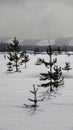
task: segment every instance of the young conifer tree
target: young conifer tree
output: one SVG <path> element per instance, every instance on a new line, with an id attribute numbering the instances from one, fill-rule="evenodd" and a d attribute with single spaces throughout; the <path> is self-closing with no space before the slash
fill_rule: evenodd
<path id="1" fill-rule="evenodd" d="M 39 48 L 38 47 L 34 49 L 34 55 L 38 54 L 39 52 Z"/>
<path id="2" fill-rule="evenodd" d="M 24 62 L 25 65 L 25 69 L 27 66 L 26 67 L 27 62 L 31 59 L 29 59 L 29 55 L 27 55 L 26 51 L 25 51 L 21 53 L 21 60 L 20 64 L 22 65 Z"/>
<path id="3" fill-rule="evenodd" d="M 9 61 L 7 65 L 8 65 L 8 71 L 13 71 L 14 66 L 15 67 L 15 71 L 18 72 L 19 72 L 19 69 L 20 65 L 19 67 L 20 54 L 17 53 L 20 51 L 20 47 L 19 42 L 16 38 L 15 36 L 12 44 L 11 42 L 8 47 L 8 52 L 9 50 L 8 55 L 8 57 Z"/>
<path id="4" fill-rule="evenodd" d="M 40 58 L 37 58 L 37 62 L 36 60 L 35 65 L 41 65 L 41 63 Z"/>
<path id="5" fill-rule="evenodd" d="M 49 61 L 46 62 L 44 59 L 40 59 L 41 62 L 45 64 L 44 65 L 48 68 L 49 68 L 49 71 L 46 73 L 41 73 L 41 77 L 40 80 L 44 80 L 42 81 L 49 80 L 47 82 L 40 85 L 38 86 L 41 87 L 49 87 L 50 88 L 50 92 L 53 91 L 52 78 L 52 69 L 53 65 L 57 62 L 54 60 L 52 62 L 52 56 L 54 52 L 51 46 L 50 44 L 46 51 L 49 57 Z"/>
<path id="6" fill-rule="evenodd" d="M 59 88 L 57 87 L 60 86 L 64 84 L 64 79 L 63 81 L 64 77 L 62 75 L 61 67 L 56 66 L 54 67 L 53 78 L 52 76 L 53 81 L 53 85 L 55 88 Z"/>
<path id="7" fill-rule="evenodd" d="M 68 62 L 66 62 L 64 68 L 61 69 L 68 71 L 72 69 L 70 63 Z"/>
<path id="8" fill-rule="evenodd" d="M 37 106 L 37 102 L 38 102 L 36 94 L 37 94 L 38 88 L 36 90 L 34 85 L 33 84 L 33 91 L 29 91 L 34 95 L 34 99 L 33 99 L 28 98 L 30 101 L 34 103 L 32 106 L 35 107 Z"/>
<path id="9" fill-rule="evenodd" d="M 48 69 L 49 71 L 46 73 L 41 73 L 41 77 L 40 80 L 46 81 L 47 79 L 47 82 L 46 83 L 42 83 L 42 84 L 37 86 L 42 87 L 46 87 L 44 88 L 49 87 L 50 92 L 51 92 L 55 89 L 53 89 L 56 83 L 57 81 L 58 83 L 58 78 L 55 79 L 55 74 L 57 77 L 59 72 L 58 68 L 54 70 L 56 71 L 54 73 L 53 70 L 53 66 L 57 61 L 57 59 L 52 59 L 52 56 L 54 52 L 51 46 L 52 45 L 50 45 L 47 50 L 48 51 L 46 51 L 49 57 L 49 62 L 47 62 L 43 59 L 44 60 L 40 59 L 40 60 L 43 64 L 44 62 L 44 64 Z M 57 71 L 58 71 L 58 72 L 57 73 Z"/>
<path id="10" fill-rule="evenodd" d="M 27 99 L 32 102 L 34 103 L 31 105 L 23 104 L 27 107 L 37 107 L 37 103 L 40 101 L 44 101 L 44 99 L 45 97 L 41 99 L 37 99 L 37 96 L 38 88 L 35 88 L 35 85 L 33 83 L 33 90 L 29 91 L 34 95 L 33 99 L 29 98 Z"/>
<path id="11" fill-rule="evenodd" d="M 9 72 L 13 71 L 13 67 L 11 61 L 7 63 L 8 69 Z"/>

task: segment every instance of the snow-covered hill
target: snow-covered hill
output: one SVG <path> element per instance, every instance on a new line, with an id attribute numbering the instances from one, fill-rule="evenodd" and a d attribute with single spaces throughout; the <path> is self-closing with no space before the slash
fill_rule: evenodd
<path id="1" fill-rule="evenodd" d="M 73 38 L 50 38 L 46 39 L 26 39 L 21 42 L 21 44 L 28 45 L 36 45 L 41 46 L 54 45 L 60 45 L 58 46 L 65 45 L 69 45 L 73 46 Z"/>
<path id="2" fill-rule="evenodd" d="M 0 54 L 0 130 L 44 130 L 73 130 L 73 69 L 70 72 L 63 71 L 63 74 L 65 78 L 64 80 L 65 82 L 64 86 L 60 87 L 56 92 L 57 93 L 52 93 L 50 97 L 49 96 L 47 90 L 47 88 L 39 88 L 38 93 L 38 98 L 45 96 L 45 98 L 44 102 L 39 102 L 38 105 L 39 105 L 36 110 L 31 108 L 25 108 L 23 104 L 25 103 L 30 104 L 32 103 L 27 99 L 32 97 L 32 95 L 29 91 L 33 89 L 33 84 L 35 84 L 36 88 L 38 83 L 39 85 L 41 81 L 39 80 L 40 76 L 40 72 L 48 71 L 46 70 L 44 65 L 35 65 L 37 58 L 44 58 L 47 60 L 49 60 L 47 55 L 45 54 L 39 54 L 35 56 L 30 54 L 29 53 L 30 60 L 27 64 L 27 68 L 25 69 L 23 65 L 21 68 L 21 73 L 14 73 L 8 74 L 6 70 L 7 70 L 7 65 L 6 67 L 7 60 L 4 60 L 4 54 Z M 64 66 L 65 62 L 68 61 L 69 61 L 72 67 L 73 68 L 73 56 L 72 54 L 69 58 L 67 55 L 60 55 L 56 58 L 58 58 L 58 62 L 59 66 Z"/>
<path id="3" fill-rule="evenodd" d="M 19 41 L 21 45 L 35 45 L 42 46 L 45 45 L 43 46 L 52 45 L 69 45 L 73 46 L 73 38 L 71 37 L 72 38 L 68 37 L 70 38 L 54 38 L 40 39 L 28 39 L 18 38 Z M 13 39 L 14 38 L 0 38 L 0 42 L 4 42 L 5 44 L 5 42 L 8 43 L 12 43 Z"/>

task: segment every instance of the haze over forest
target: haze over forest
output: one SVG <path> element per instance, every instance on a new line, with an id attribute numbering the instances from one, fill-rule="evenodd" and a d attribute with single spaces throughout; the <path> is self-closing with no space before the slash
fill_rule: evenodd
<path id="1" fill-rule="evenodd" d="M 26 46 L 30 45 L 31 47 L 31 45 L 42 46 L 55 45 L 60 45 L 58 46 L 65 45 L 73 46 L 73 37 L 68 37 L 66 38 L 55 38 L 41 39 L 18 39 L 21 46 L 22 45 L 26 45 Z M 6 37 L 4 38 L 0 38 L 0 44 L 5 43 L 10 44 L 8 43 L 13 43 L 13 38 L 10 38 Z"/>

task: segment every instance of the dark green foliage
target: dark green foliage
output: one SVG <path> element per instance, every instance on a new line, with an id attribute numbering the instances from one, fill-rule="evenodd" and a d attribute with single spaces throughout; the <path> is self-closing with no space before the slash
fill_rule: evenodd
<path id="1" fill-rule="evenodd" d="M 34 99 L 28 98 L 29 101 L 33 102 L 33 105 L 30 105 L 24 104 L 25 106 L 30 107 L 30 106 L 33 107 L 37 107 L 37 102 L 39 101 L 43 101 L 44 99 L 45 98 L 39 99 L 37 99 L 37 94 L 38 88 L 35 88 L 35 85 L 33 83 L 33 91 L 31 90 L 30 92 L 34 95 Z"/>
<path id="2" fill-rule="evenodd" d="M 37 106 L 37 103 L 38 101 L 36 96 L 38 89 L 38 87 L 36 90 L 34 85 L 33 84 L 33 91 L 29 91 L 34 95 L 34 99 L 30 99 L 30 98 L 28 99 L 35 104 L 32 105 L 35 107 Z"/>
<path id="3" fill-rule="evenodd" d="M 64 77 L 62 75 L 61 67 L 58 68 L 58 66 L 55 66 L 54 69 L 55 73 L 54 71 L 52 79 L 54 80 L 53 85 L 56 89 L 59 85 L 60 86 L 64 84 L 64 79 L 63 81 Z"/>
<path id="4" fill-rule="evenodd" d="M 51 77 L 52 79 L 52 73 L 48 71 L 48 73 L 40 73 L 41 75 L 40 80 L 48 80 L 46 79 L 50 80 Z"/>
<path id="5" fill-rule="evenodd" d="M 49 57 L 49 62 L 47 62 L 43 59 L 40 59 L 41 62 L 45 64 L 44 65 L 48 68 L 49 68 L 49 69 L 48 73 L 42 73 L 41 76 L 40 80 L 49 80 L 47 82 L 40 85 L 38 86 L 41 87 L 49 87 L 51 92 L 53 90 L 52 83 L 52 68 L 54 64 L 55 63 L 57 62 L 53 60 L 52 62 L 52 56 L 54 52 L 51 46 L 49 46 L 46 51 Z"/>
<path id="6" fill-rule="evenodd" d="M 9 46 L 8 45 L 8 49 L 10 52 L 14 51 L 12 52 L 19 52 L 20 48 L 19 42 L 16 38 L 15 36 L 12 44 L 11 42 Z"/>
<path id="7" fill-rule="evenodd" d="M 54 69 L 55 72 L 53 74 L 53 79 L 55 80 L 59 80 L 62 75 L 61 67 L 55 66 Z"/>
<path id="8" fill-rule="evenodd" d="M 21 61 L 20 64 L 23 65 L 21 64 L 25 63 L 25 67 L 26 69 L 26 64 L 30 59 L 29 60 L 29 55 L 27 55 L 26 51 L 24 52 L 22 52 L 20 56 L 21 57 Z"/>
<path id="9" fill-rule="evenodd" d="M 8 62 L 7 67 L 8 65 L 8 70 L 9 72 L 13 71 L 13 67 L 11 62 Z"/>
<path id="10" fill-rule="evenodd" d="M 61 69 L 68 71 L 72 69 L 69 62 L 66 62 L 64 68 Z"/>
<path id="11" fill-rule="evenodd" d="M 62 52 L 62 48 L 61 50 L 60 46 L 58 46 L 57 49 L 58 54 L 61 54 Z"/>
<path id="12" fill-rule="evenodd" d="M 20 54 L 19 52 L 20 48 L 19 42 L 16 38 L 15 36 L 13 42 L 14 43 L 9 44 L 8 49 L 9 50 L 8 55 L 9 63 L 7 64 L 8 66 L 9 67 L 9 66 L 12 67 L 12 71 L 13 69 L 14 67 L 15 69 L 16 70 L 14 71 L 19 72 L 19 69 L 20 65 L 19 67 Z M 9 69 L 7 70 L 11 71 Z M 10 66 L 10 64 L 11 64 L 11 65 Z"/>
<path id="13" fill-rule="evenodd" d="M 44 59 L 40 59 L 41 63 L 45 63 L 44 64 L 48 69 L 49 67 L 51 72 L 52 70 L 52 66 L 57 62 L 57 58 L 53 59 L 53 62 L 52 60 L 52 56 L 54 52 L 54 51 L 50 45 L 49 46 L 46 50 L 46 51 L 49 56 L 49 60 L 50 58 L 49 62 L 45 61 Z"/>
<path id="14" fill-rule="evenodd" d="M 9 52 L 8 53 L 8 57 L 6 58 L 10 59 L 8 60 L 12 62 L 14 59 L 13 53 Z"/>
<path id="15" fill-rule="evenodd" d="M 46 51 L 48 55 L 52 55 L 54 52 L 54 50 L 53 50 L 51 45 L 49 45 L 49 46 L 46 50 Z"/>
<path id="16" fill-rule="evenodd" d="M 42 87 L 46 87 L 44 88 L 49 87 L 50 88 L 50 92 L 54 90 L 53 88 L 56 87 L 56 88 L 60 85 L 64 83 L 63 80 L 62 74 L 61 67 L 59 69 L 57 65 L 56 67 L 55 64 L 57 61 L 57 59 L 53 59 L 52 61 L 52 56 L 54 52 L 51 46 L 49 46 L 46 52 L 47 52 L 47 53 L 49 57 L 49 62 L 47 62 L 43 59 L 40 59 L 41 62 L 45 64 L 44 65 L 50 70 L 46 73 L 41 73 L 40 81 L 41 80 L 46 81 L 46 83 L 42 83 L 42 84 L 37 86 Z M 54 65 L 54 69 L 53 67 Z"/>
<path id="17" fill-rule="evenodd" d="M 64 84 L 64 80 L 63 82 L 64 77 L 62 75 L 61 66 L 59 69 L 57 65 L 56 67 L 55 65 L 54 72 L 50 73 L 48 70 L 48 73 L 42 73 L 41 76 L 40 80 L 44 80 L 42 81 L 49 80 L 45 83 L 41 84 L 41 87 L 45 87 L 45 88 L 47 87 L 54 86 L 50 88 L 56 87 L 54 88 L 58 88 L 57 87 Z M 40 86 L 40 85 L 39 84 L 39 86 Z"/>
<path id="18" fill-rule="evenodd" d="M 39 48 L 37 46 L 34 50 L 34 54 L 38 54 L 39 52 Z"/>

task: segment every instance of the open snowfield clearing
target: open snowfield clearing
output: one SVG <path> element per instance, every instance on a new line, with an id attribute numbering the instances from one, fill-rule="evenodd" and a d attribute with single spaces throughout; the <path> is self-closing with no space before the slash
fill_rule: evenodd
<path id="1" fill-rule="evenodd" d="M 31 104 L 31 103 L 28 99 L 28 98 L 32 98 L 33 95 L 29 91 L 33 89 L 33 84 L 35 84 L 36 88 L 38 84 L 42 83 L 43 82 L 39 80 L 40 76 L 40 71 L 41 73 L 48 70 L 46 68 L 44 65 L 35 65 L 37 58 L 44 58 L 45 60 L 49 60 L 49 57 L 45 54 L 39 54 L 34 56 L 34 55 L 29 54 L 30 61 L 27 63 L 27 67 L 25 70 L 24 66 L 25 65 L 21 66 L 21 72 L 17 73 L 10 73 L 12 74 L 7 73 L 7 68 L 6 64 L 7 62 L 7 58 L 5 61 L 3 54 L 0 54 L 0 130 L 73 130 L 73 69 L 68 72 L 64 71 L 63 72 L 64 78 L 64 82 L 65 82 L 64 86 L 58 88 L 58 90 L 54 93 L 53 93 L 49 96 L 47 89 L 43 88 L 39 88 L 38 91 L 38 95 L 37 95 L 39 99 L 43 97 L 45 97 L 45 98 L 44 102 L 39 102 L 38 105 L 39 105 L 36 109 L 36 110 L 33 108 L 25 108 L 23 104 L 25 103 L 27 104 Z M 69 58 L 67 55 L 57 55 L 59 56 L 54 56 L 52 57 L 57 57 L 58 63 L 58 65 L 63 67 L 65 64 L 65 62 L 69 61 L 71 65 L 72 69 L 73 67 L 73 56 L 72 54 Z"/>

